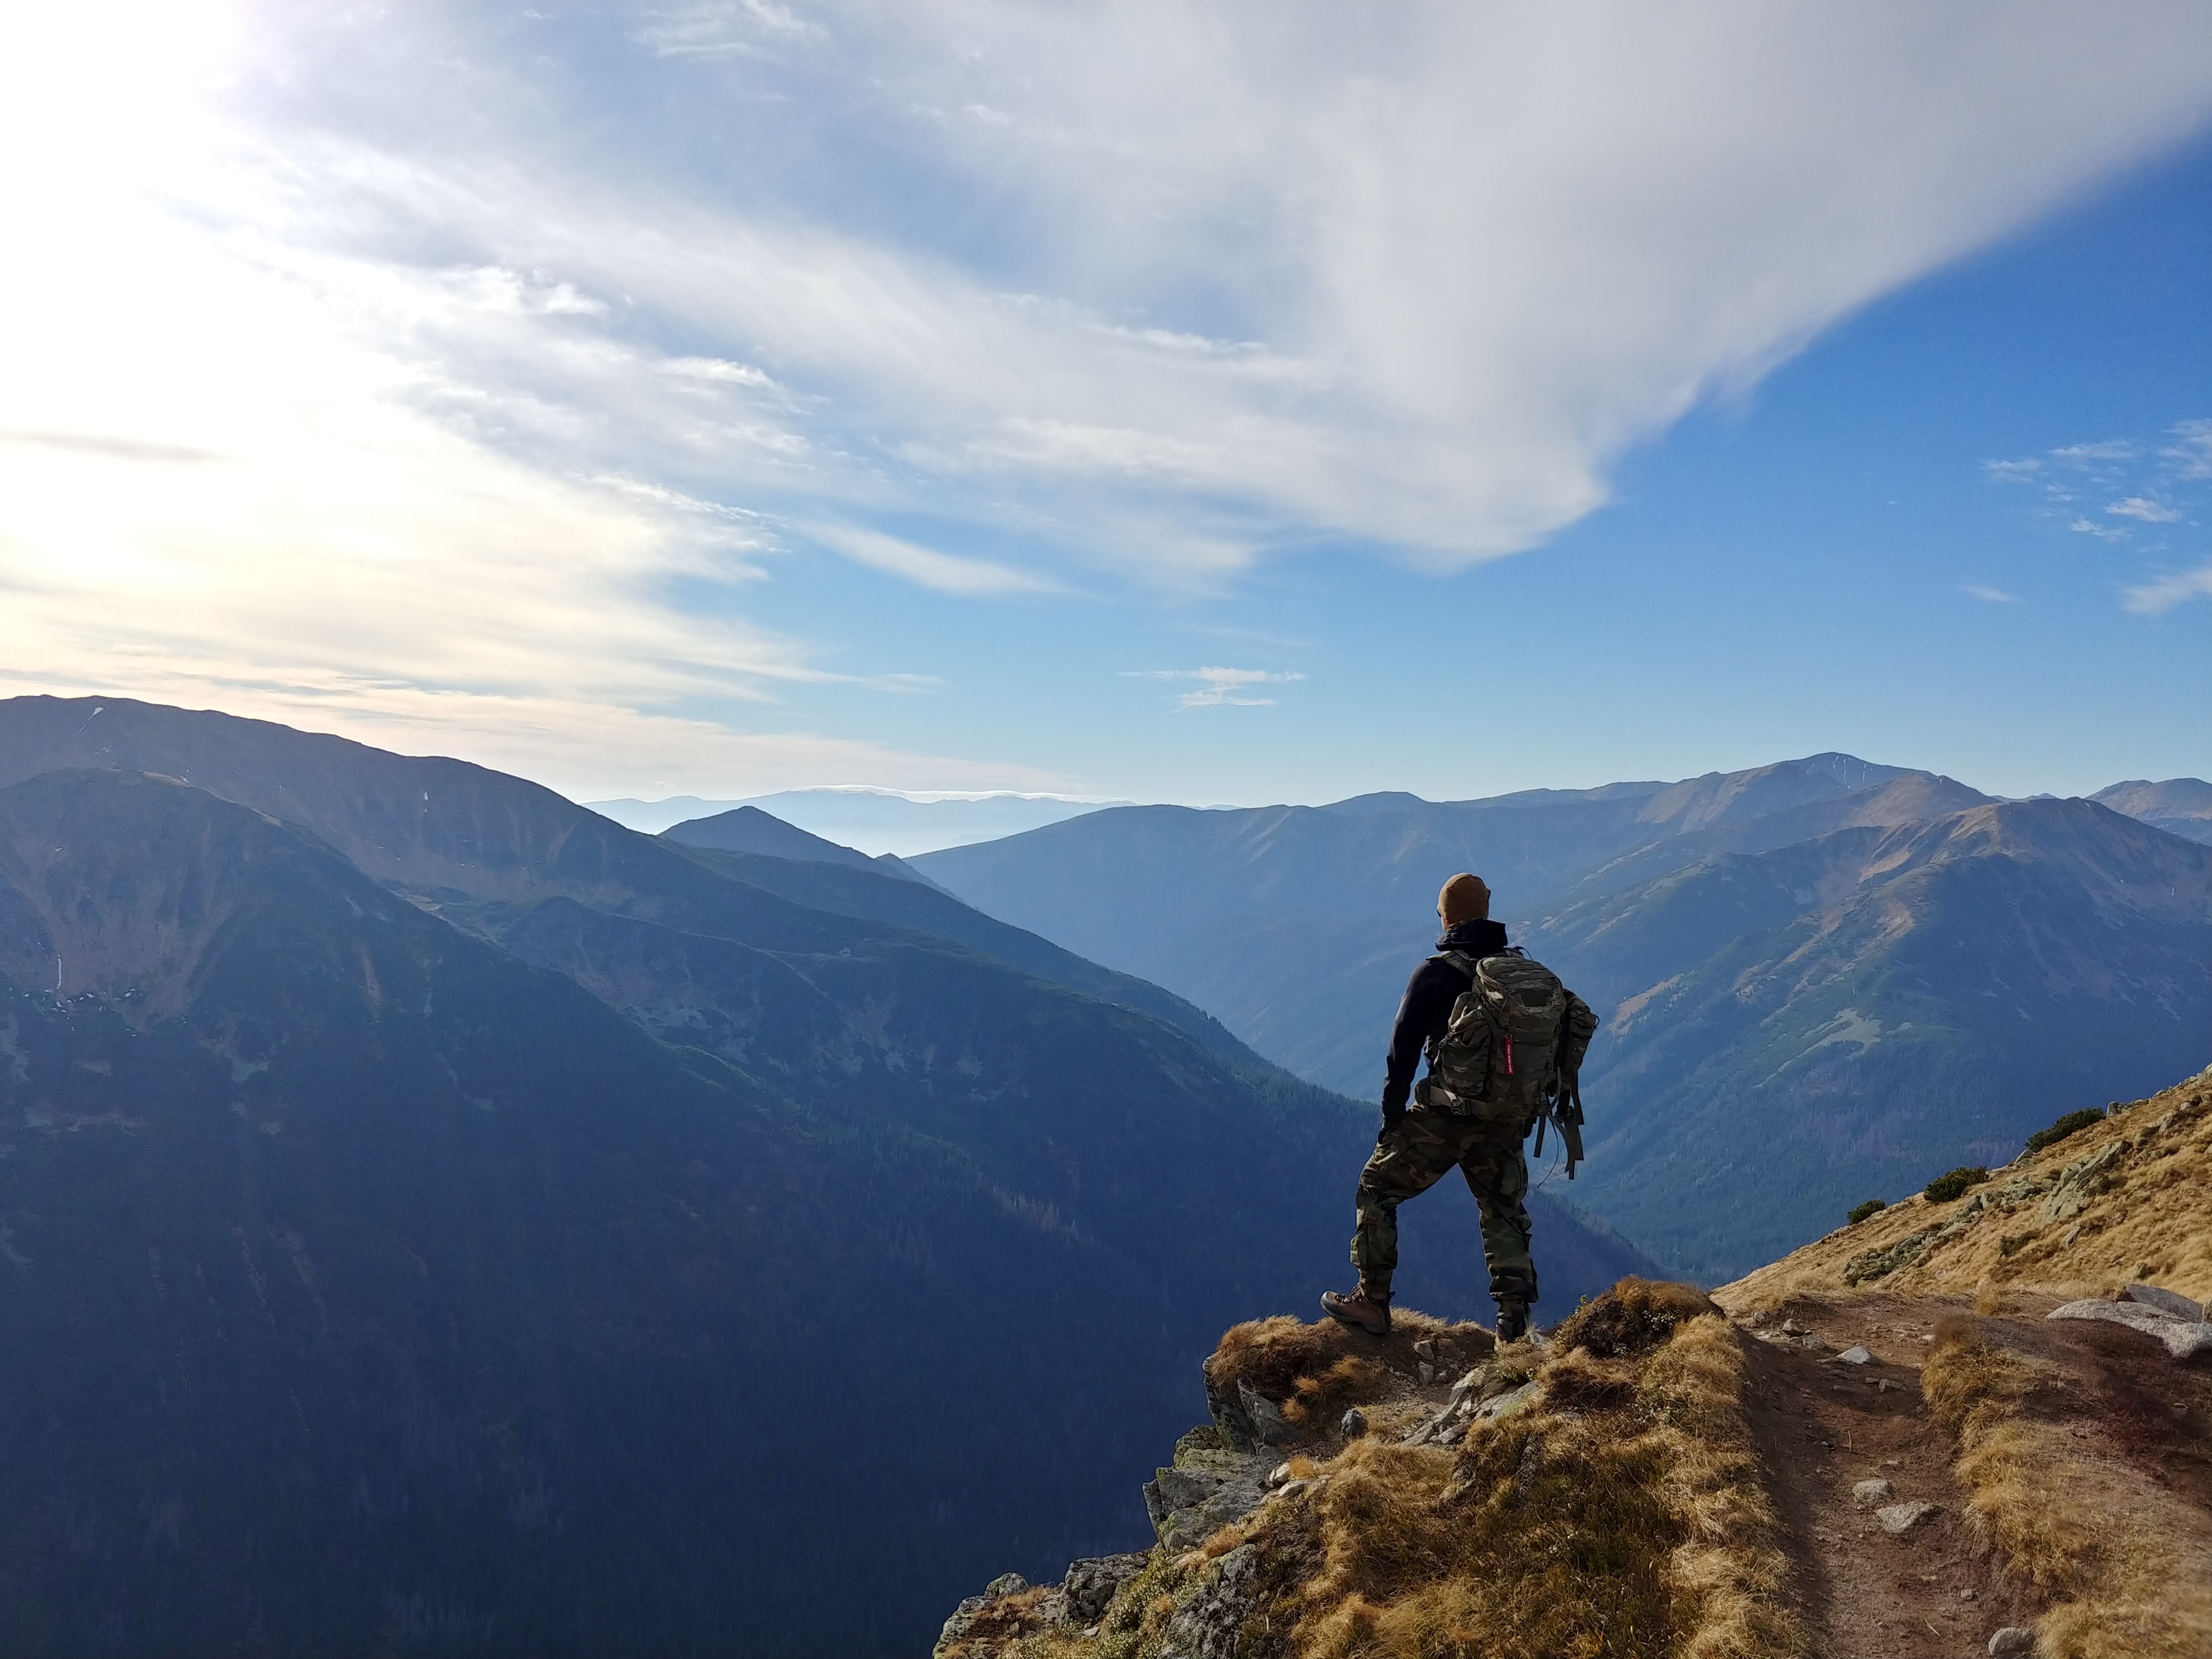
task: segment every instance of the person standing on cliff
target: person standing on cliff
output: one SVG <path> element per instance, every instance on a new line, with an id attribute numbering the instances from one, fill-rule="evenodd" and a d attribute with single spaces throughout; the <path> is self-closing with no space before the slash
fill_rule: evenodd
<path id="1" fill-rule="evenodd" d="M 1396 1207 L 1458 1167 L 1476 1199 L 1501 1340 L 1522 1338 L 1539 1290 L 1525 1199 L 1529 1180 L 1522 1144 L 1541 1117 L 1557 1118 L 1572 1163 L 1581 1156 L 1576 1072 L 1598 1021 L 1589 1007 L 1540 965 L 1510 946 L 1504 927 L 1489 918 L 1491 891 L 1479 876 L 1462 872 L 1443 884 L 1437 907 L 1443 931 L 1437 952 L 1413 971 L 1398 1012 L 1388 1054 L 1381 1133 L 1359 1178 L 1351 1259 L 1360 1277 L 1353 1293 L 1324 1292 L 1322 1304 L 1330 1317 L 1376 1335 L 1390 1331 L 1390 1288 L 1398 1258 Z M 1413 1073 L 1425 1051 L 1430 1073 L 1416 1087 Z"/>

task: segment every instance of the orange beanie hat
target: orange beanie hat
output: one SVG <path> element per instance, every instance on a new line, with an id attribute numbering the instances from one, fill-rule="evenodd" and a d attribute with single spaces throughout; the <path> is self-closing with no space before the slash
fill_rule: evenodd
<path id="1" fill-rule="evenodd" d="M 1480 878 L 1468 872 L 1454 875 L 1443 887 L 1438 900 L 1438 910 L 1446 928 L 1470 920 L 1488 919 L 1491 899 L 1490 890 Z"/>

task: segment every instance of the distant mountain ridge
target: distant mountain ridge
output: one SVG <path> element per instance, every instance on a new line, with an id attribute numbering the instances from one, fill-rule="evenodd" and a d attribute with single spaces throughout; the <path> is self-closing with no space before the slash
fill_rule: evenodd
<path id="1" fill-rule="evenodd" d="M 2060 1099 L 2100 1087 L 2119 1094 L 2201 1066 L 2212 1047 L 2212 906 L 2204 848 L 2089 801 L 1999 802 L 1949 778 L 1826 754 L 1737 774 L 1449 804 L 1381 795 L 1323 807 L 1203 813 L 1158 808 L 1113 810 L 995 843 L 925 855 L 916 866 L 976 905 L 1182 993 L 1276 1060 L 1350 1095 L 1375 1097 L 1384 1037 L 1407 971 L 1431 946 L 1436 888 L 1458 868 L 1483 873 L 1512 933 L 1591 998 L 1606 1020 L 1586 1071 L 1594 1156 L 1577 1195 L 1687 1273 L 1723 1279 L 1816 1234 L 1855 1199 L 1892 1190 L 1911 1167 L 2008 1156 Z M 2122 786 L 2115 799 L 2166 810 L 2196 798 L 2179 786 Z"/>
<path id="2" fill-rule="evenodd" d="M 698 848 L 632 833 L 519 779 L 258 723 L 113 700 L 0 701 L 0 1313 L 18 1338 L 0 1352 L 0 1646 L 20 1651 L 693 1650 L 914 1652 L 952 1589 L 1009 1553 L 1037 1567 L 1142 1533 L 1131 1479 L 1220 1323 L 1341 1278 L 1347 1189 L 1373 1132 L 1365 1112 L 1268 1066 L 1192 1006 L 878 868 Z M 1417 1218 L 1407 1282 L 1431 1304 L 1475 1311 L 1479 1247 L 1464 1204 Z M 1645 1259 L 1538 1198 L 1548 1297 L 1571 1301 Z"/>
<path id="3" fill-rule="evenodd" d="M 2094 800 L 2171 833 L 2199 842 L 2212 842 L 2212 784 L 2192 777 L 2155 782 L 2136 780 L 2111 786 L 2090 797 Z"/>
<path id="4" fill-rule="evenodd" d="M 1647 852 L 1661 871 L 1721 847 L 1765 848 L 1859 822 L 1915 822 L 1936 801 L 1953 810 L 1990 799 L 1950 780 L 1828 754 L 1741 773 L 1577 791 L 1533 791 L 1467 803 L 1371 797 L 1328 807 L 1206 811 L 1176 807 L 1116 808 L 998 842 L 919 856 L 914 866 L 979 908 L 1185 995 L 1282 1065 L 1358 1098 L 1375 1096 L 1388 1022 L 1413 963 L 1431 948 L 1437 890 L 1456 870 L 1478 870 L 1492 885 L 1499 917 L 1520 925 L 1581 886 L 1630 885 L 1652 873 L 1634 861 Z"/>
<path id="5" fill-rule="evenodd" d="M 899 792 L 869 788 L 821 787 L 791 790 L 734 800 L 710 800 L 685 795 L 659 801 L 611 799 L 585 803 L 592 810 L 646 833 L 661 833 L 678 824 L 750 806 L 824 839 L 864 849 L 871 855 L 905 855 L 1003 836 L 1126 802 L 1092 800 L 1044 794 L 994 792 L 915 797 Z"/>
<path id="6" fill-rule="evenodd" d="M 715 815 L 685 820 L 659 833 L 665 838 L 687 846 L 764 855 L 788 860 L 827 863 L 869 869 L 928 884 L 927 879 L 897 857 L 886 854 L 872 857 L 858 850 L 809 833 L 751 805 L 743 805 Z"/>

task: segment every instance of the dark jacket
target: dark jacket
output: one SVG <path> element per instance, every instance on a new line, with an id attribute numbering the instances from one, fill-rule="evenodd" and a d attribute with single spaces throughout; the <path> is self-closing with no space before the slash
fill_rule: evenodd
<path id="1" fill-rule="evenodd" d="M 1382 1103 L 1385 1121 L 1394 1120 L 1406 1107 L 1425 1046 L 1445 1033 L 1454 1006 L 1470 984 L 1468 975 L 1449 963 L 1425 959 L 1413 973 L 1398 1012 L 1388 1053 L 1386 1079 Z M 1437 940 L 1437 951 L 1458 951 L 1479 958 L 1505 951 L 1509 939 L 1501 923 L 1483 919 L 1457 924 Z"/>

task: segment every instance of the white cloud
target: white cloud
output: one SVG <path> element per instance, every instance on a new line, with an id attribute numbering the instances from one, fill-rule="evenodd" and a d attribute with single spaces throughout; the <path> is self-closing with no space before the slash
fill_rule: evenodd
<path id="1" fill-rule="evenodd" d="M 975 597 L 1054 591 L 1054 585 L 1036 576 L 996 563 L 950 555 L 876 532 L 845 526 L 817 524 L 808 526 L 810 538 L 859 562 L 944 593 Z"/>
<path id="2" fill-rule="evenodd" d="M 1984 472 L 1992 482 L 2002 483 L 2024 483 L 2031 481 L 2040 471 L 2043 463 L 2034 457 L 2011 460 L 1990 460 L 1984 463 Z"/>
<path id="3" fill-rule="evenodd" d="M 2193 570 L 2169 574 L 2126 589 L 2123 599 L 2127 610 L 2139 615 L 2156 615 L 2193 599 L 2212 597 L 2212 562 Z"/>
<path id="4" fill-rule="evenodd" d="M 2197 419 L 2180 422 L 2171 429 L 2171 434 L 2178 441 L 2160 452 L 2163 457 L 2175 462 L 2178 477 L 2188 480 L 2212 479 L 2212 420 Z"/>
<path id="5" fill-rule="evenodd" d="M 2130 533 L 2123 528 L 2104 525 L 2083 517 L 2074 519 L 2067 527 L 2075 533 L 2085 534 L 2102 541 L 2117 542 L 2126 538 Z"/>
<path id="6" fill-rule="evenodd" d="M 2131 518 L 2146 523 L 2159 524 L 2177 522 L 2184 516 L 2179 510 L 2141 496 L 2130 496 L 2109 505 L 2106 510 L 2108 514 Z"/>
<path id="7" fill-rule="evenodd" d="M 1537 9 L 1424 0 L 1373 12 L 1323 3 L 971 0 L 615 8 L 516 33 L 505 9 L 126 2 L 100 8 L 15 7 L 0 22 L 0 145 L 37 163 L 0 172 L 11 253 L 0 276 L 0 658 L 27 683 L 160 690 L 355 731 L 481 730 L 583 769 L 605 743 L 664 753 L 665 734 L 837 676 L 834 649 L 749 623 L 739 596 L 808 538 L 906 580 L 975 597 L 1084 588 L 1108 571 L 1154 584 L 1219 583 L 1278 546 L 1354 542 L 1439 568 L 1526 548 L 1602 502 L 1613 459 L 1715 392 L 1746 386 L 1832 321 L 2188 132 L 2212 86 L 2212 41 L 2189 0 L 2107 10 L 1613 4 Z M 1200 680 L 1193 707 L 1232 702 L 1261 681 Z M 874 776 L 943 783 L 882 756 Z M 883 525 L 945 526 L 927 548 Z"/>
<path id="8" fill-rule="evenodd" d="M 2136 453 L 2136 446 L 2125 440 L 2110 440 L 2094 442 L 2075 444 L 2055 448 L 2050 452 L 2052 458 L 2063 463 L 2080 467 L 2093 466 L 2100 463 L 2123 461 L 2132 459 Z"/>
<path id="9" fill-rule="evenodd" d="M 1301 681 L 1304 674 L 1215 666 L 1185 670 L 1130 671 L 1126 677 L 1169 681 L 1198 681 L 1198 689 L 1184 693 L 1178 701 L 1179 709 L 1212 707 L 1271 707 L 1275 699 L 1238 695 L 1252 686 Z"/>
<path id="10" fill-rule="evenodd" d="M 1993 586 L 1971 583 L 1960 585 L 1960 591 L 1981 601 L 1995 604 L 2016 605 L 2023 602 L 2019 596 Z"/>

